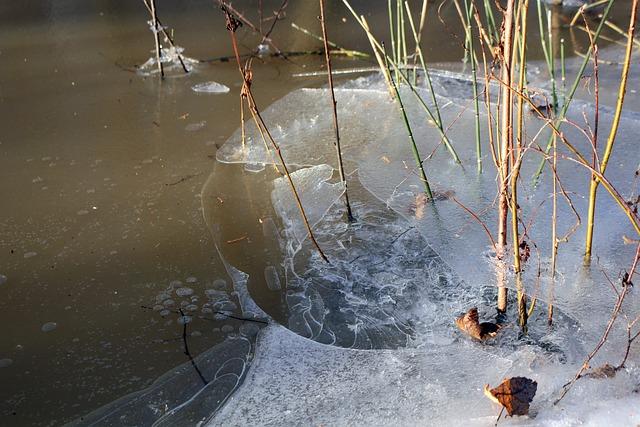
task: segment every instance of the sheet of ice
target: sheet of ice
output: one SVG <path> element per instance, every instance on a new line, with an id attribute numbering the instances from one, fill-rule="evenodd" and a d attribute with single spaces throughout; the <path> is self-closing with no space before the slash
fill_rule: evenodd
<path id="1" fill-rule="evenodd" d="M 562 386 L 571 377 L 600 336 L 614 302 L 602 271 L 614 277 L 629 265 L 634 247 L 622 244 L 622 235 L 634 235 L 632 227 L 604 191 L 600 192 L 598 212 L 608 218 L 596 227 L 596 260 L 590 268 L 582 267 L 583 225 L 561 247 L 556 281 L 549 280 L 549 251 L 551 183 L 548 167 L 537 187 L 527 185 L 541 157 L 532 152 L 522 168 L 523 186 L 518 195 L 532 256 L 525 266 L 525 290 L 538 299 L 526 336 L 519 333 L 512 308 L 507 316 L 510 324 L 489 346 L 480 347 L 461 338 L 452 319 L 470 306 L 478 305 L 483 318 L 492 318 L 496 289 L 495 262 L 482 228 L 452 198 L 473 210 L 495 234 L 496 173 L 485 147 L 485 172 L 479 176 L 475 170 L 474 119 L 469 78 L 451 73 L 433 73 L 442 115 L 451 141 L 466 167 L 456 166 L 440 143 L 440 137 L 410 93 L 403 88 L 402 96 L 437 202 L 424 204 L 406 131 L 396 106 L 390 102 L 377 77 L 349 83 L 336 92 L 342 125 L 345 160 L 364 189 L 352 184 L 349 191 L 358 223 L 346 224 L 342 204 L 320 191 L 306 193 L 323 201 L 321 206 L 310 209 L 322 219 L 314 225 L 315 235 L 332 263 L 323 263 L 308 240 L 301 240 L 299 214 L 288 191 L 272 197 L 284 230 L 266 233 L 282 239 L 289 317 L 288 328 L 300 335 L 286 339 L 287 332 L 270 327 L 260 341 L 256 363 L 243 388 L 213 421 L 234 425 L 250 420 L 262 425 L 325 424 L 374 425 L 434 423 L 441 424 L 489 424 L 494 421 L 473 392 L 475 380 L 467 376 L 473 366 L 486 383 L 497 384 L 504 373 L 485 366 L 506 360 L 508 374 L 529 376 L 540 382 L 532 412 L 533 423 L 543 425 L 597 424 L 599 420 L 632 422 L 638 418 L 638 354 L 633 353 L 625 371 L 608 381 L 581 380 L 558 409 L 551 404 Z M 311 167 L 297 171 L 313 182 L 321 181 L 318 167 L 335 163 L 330 116 L 321 102 L 327 90 L 296 90 L 264 111 L 289 164 Z M 640 120 L 635 112 L 625 112 L 607 177 L 628 198 L 638 194 L 636 172 L 640 159 L 635 140 Z M 566 159 L 571 153 L 560 147 L 560 181 L 582 219 L 586 214 L 589 171 Z M 261 140 L 252 136 L 244 147 L 235 134 L 217 154 L 222 162 L 273 163 Z M 593 366 L 622 358 L 623 329 L 617 326 Z M 593 116 L 593 106 L 577 100 L 567 117 L 585 128 Z M 544 147 L 548 136 L 541 120 L 528 113 L 525 133 Z M 589 145 L 580 131 L 565 122 L 565 137 L 586 155 L 590 155 Z M 560 196 L 560 234 L 568 231 L 575 221 L 569 206 Z M 553 298 L 556 312 L 554 327 L 547 330 L 545 301 Z M 602 107 L 600 129 L 608 129 L 612 117 L 610 108 Z M 455 384 L 464 378 L 462 389 L 432 389 L 433 384 Z M 403 376 L 403 372 L 421 372 L 418 382 Z M 624 415 L 613 419 L 609 409 L 615 405 Z M 483 140 L 487 141 L 486 117 L 481 117 Z M 388 367 L 389 359 L 402 366 L 400 372 Z M 628 307 L 637 306 L 638 296 L 629 296 Z M 508 272 L 508 287 L 514 287 L 512 274 Z M 375 375 L 384 371 L 384 382 Z"/>
<path id="2" fill-rule="evenodd" d="M 308 221 L 312 228 L 319 222 L 331 206 L 340 198 L 344 191 L 344 186 L 340 183 L 333 184 L 329 182 L 333 174 L 333 168 L 325 163 L 316 166 L 299 170 L 290 174 L 303 207 Z M 274 208 L 283 220 L 287 221 L 286 228 L 292 232 L 292 236 L 298 243 L 302 243 L 308 236 L 308 232 L 294 197 L 290 183 L 286 176 L 274 180 L 274 188 L 271 195 Z"/>
<path id="3" fill-rule="evenodd" d="M 254 364 L 244 384 L 228 403 L 213 419 L 210 425 L 404 425 L 428 422 L 438 424 L 447 408 L 464 405 L 467 419 L 486 422 L 495 412 L 482 396 L 482 381 L 473 373 L 477 370 L 486 370 L 490 377 L 499 378 L 508 370 L 510 363 L 506 360 L 482 354 L 475 354 L 473 347 L 465 343 L 436 351 L 363 351 L 343 349 L 319 344 L 300 337 L 282 327 L 274 325 L 266 328 L 259 338 Z M 444 382 L 441 375 L 452 370 L 447 356 L 454 356 L 458 359 L 468 357 L 468 365 L 456 364 L 456 377 Z M 469 397 L 463 390 L 476 390 Z"/>
<path id="4" fill-rule="evenodd" d="M 210 82 L 205 82 L 194 85 L 191 89 L 195 92 L 200 93 L 214 93 L 218 94 L 223 93 L 227 93 L 231 90 L 227 86 L 217 82 L 213 81 L 208 81 Z"/>
<path id="5" fill-rule="evenodd" d="M 229 264 L 224 257 L 218 245 L 216 243 L 216 249 L 220 256 L 227 273 L 232 280 L 234 290 L 238 298 L 243 316 L 249 318 L 253 318 L 268 319 L 269 317 L 255 302 L 251 297 L 247 288 L 248 275 Z"/>
<path id="6" fill-rule="evenodd" d="M 603 385 L 602 381 L 588 380 L 579 385 L 573 396 L 569 396 L 563 409 L 547 409 L 560 379 L 553 379 L 548 359 L 534 355 L 525 347 L 506 358 L 485 353 L 480 345 L 463 340 L 444 345 L 420 349 L 363 351 L 337 348 L 312 342 L 274 324 L 261 331 L 254 360 L 244 383 L 221 410 L 214 416 L 209 425 L 241 426 L 246 425 L 272 426 L 317 425 L 389 426 L 406 425 L 493 425 L 499 409 L 483 396 L 482 389 L 485 383 L 497 384 L 505 377 L 517 373 L 529 376 L 538 381 L 538 392 L 531 408 L 531 414 L 538 414 L 538 419 L 506 419 L 506 425 L 574 425 L 585 422 L 595 425 L 602 420 L 608 425 L 616 419 L 628 426 L 640 418 L 639 396 L 630 394 L 634 382 L 620 377 Z M 585 404 L 585 396 L 596 391 L 607 398 L 595 405 Z M 513 359 L 521 360 L 519 367 L 514 366 Z"/>
<path id="7" fill-rule="evenodd" d="M 496 190 L 496 174 L 489 155 L 484 155 L 485 171 L 479 175 L 474 169 L 475 158 L 473 112 L 463 100 L 455 100 L 442 110 L 444 123 L 457 122 L 460 126 L 450 126 L 448 134 L 463 162 L 468 167 L 464 170 L 453 164 L 445 150 L 437 149 L 438 135 L 430 126 L 415 126 L 414 131 L 424 153 L 435 153 L 424 163 L 432 186 L 442 200 L 427 205 L 419 216 L 413 207 L 418 203 L 422 187 L 411 160 L 412 154 L 408 144 L 399 144 L 403 129 L 381 136 L 378 145 L 369 151 L 368 158 L 358 164 L 359 179 L 365 187 L 386 204 L 415 224 L 435 250 L 463 280 L 477 283 L 496 284 L 496 275 L 488 240 L 483 229 L 453 198 L 474 212 L 496 234 L 497 215 L 494 206 Z M 548 166 L 537 187 L 530 184 L 541 157 L 530 151 L 522 167 L 523 186 L 519 191 L 519 203 L 527 230 L 526 240 L 534 253 L 525 268 L 525 285 L 529 293 L 545 300 L 553 296 L 555 304 L 581 321 L 596 328 L 603 325 L 604 318 L 594 319 L 591 313 L 594 309 L 607 313 L 611 308 L 615 297 L 612 291 L 593 292 L 593 288 L 606 281 L 602 269 L 614 275 L 629 266 L 635 247 L 623 244 L 622 236 L 635 234 L 632 226 L 610 196 L 603 189 L 598 200 L 598 216 L 600 220 L 595 230 L 595 251 L 599 261 L 588 268 L 583 267 L 584 225 L 580 226 L 567 242 L 560 245 L 557 279 L 553 283 L 549 278 L 549 265 L 552 199 L 552 181 Z M 638 191 L 634 174 L 640 163 L 640 155 L 634 135 L 640 127 L 640 121 L 635 113 L 627 112 L 623 117 L 607 177 L 625 197 L 630 198 Z M 581 218 L 586 218 L 589 175 L 587 169 L 563 158 L 572 156 L 565 147 L 561 147 L 558 177 Z M 559 193 L 559 233 L 563 236 L 578 220 L 569 205 Z M 565 123 L 564 136 L 586 156 L 590 156 L 589 145 L 580 131 Z M 526 134 L 531 138 L 538 135 L 537 144 L 546 146 L 548 132 L 539 132 L 543 122 L 529 114 L 526 118 Z M 590 116 L 591 105 L 578 102 L 569 109 L 569 119 L 584 126 L 584 118 Z M 612 117 L 611 111 L 603 108 L 600 115 L 600 129 L 609 129 Z M 408 101 L 410 114 L 418 114 L 416 108 Z M 484 140 L 488 140 L 486 129 L 482 129 Z M 469 256 L 479 261 L 469 262 Z M 484 116 L 480 123 L 487 123 Z"/>
<path id="8" fill-rule="evenodd" d="M 323 164 L 336 166 L 332 116 L 325 103 L 319 106 L 319 99 L 329 99 L 329 92 L 324 89 L 300 89 L 292 92 L 263 111 L 263 116 L 275 140 L 279 145 L 286 163 L 291 166 L 313 166 Z M 367 90 L 363 93 L 357 89 L 336 90 L 338 114 L 348 120 L 355 115 L 356 111 L 367 111 L 367 120 L 376 126 L 344 126 L 341 130 L 342 151 L 351 158 L 360 156 L 360 150 L 366 149 L 370 141 L 376 141 L 378 132 L 388 123 L 392 124 L 390 113 L 394 108 L 384 87 L 380 85 L 379 90 Z M 217 159 L 225 163 L 262 163 L 273 164 L 276 158 L 274 154 L 267 150 L 265 144 L 252 121 L 246 123 L 246 140 L 243 146 L 240 130 L 236 131 L 216 153 Z M 295 115 L 291 109 L 295 105 Z M 375 107 L 369 112 L 368 107 Z M 385 106 L 387 111 L 381 111 Z"/>
<path id="9" fill-rule="evenodd" d="M 253 344 L 257 330 L 245 335 L 233 336 L 196 357 L 193 363 L 188 362 L 166 373 L 147 388 L 123 397 L 71 423 L 70 425 L 96 426 L 186 425 L 195 425 L 208 419 L 213 411 L 224 403 L 240 383 L 246 373 L 246 369 L 254 349 Z M 206 383 L 202 379 L 194 368 L 194 364 L 198 367 Z"/>
<path id="10" fill-rule="evenodd" d="M 475 171 L 475 143 L 471 85 L 467 77 L 450 73 L 433 73 L 444 123 L 451 141 L 467 168 L 456 166 L 440 143 L 440 137 L 411 93 L 403 88 L 402 97 L 432 186 L 441 196 L 436 205 L 426 205 L 424 214 L 418 219 L 412 206 L 421 190 L 405 128 L 396 105 L 390 101 L 378 78 L 371 79 L 371 89 L 366 89 L 366 79 L 336 91 L 345 159 L 352 170 L 357 169 L 359 179 L 367 190 L 417 226 L 434 250 L 462 279 L 480 286 L 495 286 L 496 280 L 488 240 L 479 224 L 452 200 L 451 196 L 475 212 L 495 234 L 496 210 L 492 208 L 496 192 L 496 173 L 485 143 L 483 157 L 486 171 L 479 176 Z M 520 190 L 520 202 L 527 227 L 527 238 L 534 254 L 527 267 L 526 291 L 544 300 L 554 295 L 557 305 L 586 322 L 594 320 L 589 314 L 593 308 L 607 312 L 614 302 L 614 293 L 598 292 L 593 299 L 591 283 L 601 283 L 604 279 L 597 264 L 588 269 L 581 268 L 584 242 L 584 224 L 560 247 L 559 270 L 555 283 L 548 280 L 551 195 L 551 181 L 548 167 L 538 187 L 526 186 Z M 331 117 L 324 104 L 318 101 L 329 94 L 323 89 L 301 89 L 291 93 L 267 108 L 264 113 L 280 143 L 283 154 L 291 165 L 335 164 Z M 609 220 L 596 226 L 596 253 L 603 268 L 614 273 L 627 267 L 634 247 L 622 244 L 622 235 L 634 235 L 631 226 L 603 189 L 598 200 L 598 214 L 608 216 Z M 640 121 L 636 112 L 625 112 L 607 176 L 626 198 L 637 194 L 637 182 L 634 188 L 634 174 L 640 163 L 640 153 L 635 144 L 635 137 Z M 561 160 L 560 179 L 582 219 L 585 215 L 587 203 L 585 196 L 589 181 L 588 170 L 568 160 Z M 251 140 L 243 147 L 238 135 L 233 135 L 218 152 L 218 159 L 224 162 L 272 162 L 261 141 Z M 539 132 L 544 123 L 532 114 L 526 114 L 526 135 L 546 147 L 548 131 Z M 576 101 L 568 113 L 572 121 L 586 127 L 585 119 L 592 120 L 592 105 Z M 560 195 L 558 232 L 565 233 L 577 221 L 569 206 Z M 586 156 L 590 156 L 589 146 L 580 130 L 565 123 L 563 129 L 566 137 Z M 527 185 L 542 157 L 531 151 L 522 169 L 523 183 Z M 600 130 L 607 129 L 612 117 L 610 108 L 601 107 Z M 543 254 L 540 262 L 541 280 L 537 280 L 538 262 L 535 247 Z M 481 118 L 483 140 L 488 141 L 484 112 Z M 560 156 L 569 156 L 569 152 L 562 146 Z M 431 99 L 427 92 L 420 88 L 424 99 Z M 594 322 L 601 326 L 604 318 Z M 469 262 L 469 256 L 478 261 Z"/>

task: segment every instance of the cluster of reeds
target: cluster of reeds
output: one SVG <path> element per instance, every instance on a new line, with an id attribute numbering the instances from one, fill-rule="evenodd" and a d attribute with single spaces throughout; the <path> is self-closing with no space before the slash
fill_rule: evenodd
<path id="1" fill-rule="evenodd" d="M 602 157 L 597 156 L 597 98 L 595 115 L 596 127 L 589 140 L 592 144 L 593 160 L 589 161 L 563 134 L 561 127 L 567 123 L 566 116 L 574 96 L 589 64 L 593 60 L 596 73 L 595 91 L 597 95 L 597 43 L 604 27 L 613 25 L 607 20 L 614 0 L 600 1 L 604 8 L 593 31 L 589 29 L 588 20 L 584 13 L 588 6 L 583 7 L 580 12 L 591 43 L 570 86 L 566 87 L 564 40 L 558 37 L 557 20 L 551 8 L 539 0 L 535 3 L 542 50 L 549 78 L 550 98 L 541 104 L 535 100 L 528 86 L 527 77 L 528 15 L 530 7 L 528 0 L 508 0 L 502 14 L 502 23 L 497 22 L 493 6 L 486 1 L 478 5 L 475 1 L 467 0 L 461 5 L 454 0 L 464 31 L 465 60 L 471 65 L 475 117 L 477 168 L 482 173 L 482 145 L 480 126 L 481 102 L 488 119 L 488 144 L 498 175 L 498 211 L 497 238 L 491 237 L 500 268 L 497 272 L 498 297 L 497 306 L 499 314 L 507 311 L 507 273 L 510 264 L 515 275 L 519 323 L 525 332 L 528 318 L 535 306 L 535 297 L 529 304 L 522 277 L 523 249 L 529 250 L 526 235 L 522 230 L 524 222 L 518 201 L 518 189 L 524 185 L 532 185 L 520 173 L 525 157 L 542 155 L 540 165 L 532 183 L 538 182 L 547 164 L 552 185 L 551 267 L 549 273 L 552 284 L 555 277 L 557 257 L 560 243 L 565 242 L 579 227 L 581 218 L 557 176 L 559 159 L 576 162 L 591 172 L 585 255 L 587 260 L 591 257 L 597 187 L 602 185 L 626 214 L 636 230 L 640 232 L 638 217 L 625 205 L 624 200 L 604 176 L 612 152 L 623 105 L 632 47 L 637 41 L 634 37 L 636 0 L 632 6 L 633 11 L 628 30 L 618 98 L 612 127 Z M 420 26 L 417 31 L 408 1 L 388 0 L 389 28 L 391 52 L 373 35 L 365 17 L 357 13 L 347 0 L 342 0 L 366 33 L 392 97 L 396 99 L 416 161 L 416 169 L 425 185 L 425 193 L 432 196 L 422 158 L 403 105 L 401 87 L 408 88 L 417 98 L 427 114 L 427 118 L 441 133 L 443 141 L 458 163 L 459 159 L 447 137 L 420 44 L 422 40 L 421 33 L 428 3 L 423 1 L 420 18 Z M 550 131 L 547 143 L 540 150 L 535 139 L 526 139 L 524 115 L 527 110 L 533 111 Z M 575 216 L 575 224 L 561 234 L 557 228 L 559 196 L 565 201 Z M 421 71 L 430 90 L 432 106 L 428 107 L 415 89 L 417 68 Z M 549 294 L 547 319 L 550 326 L 553 321 L 553 295 Z M 413 35 L 414 49 L 407 47 L 407 27 Z M 484 70 L 484 85 L 479 85 L 478 78 L 479 70 Z M 496 102 L 489 93 L 493 88 L 499 92 Z M 567 149 L 570 155 L 560 154 L 559 145 Z M 509 244 L 512 249 L 512 260 L 507 252 Z M 412 58 L 407 52 L 416 52 Z M 478 86 L 484 86 L 481 94 Z"/>
<path id="2" fill-rule="evenodd" d="M 639 0 L 632 0 L 630 21 L 626 34 L 625 51 L 615 112 L 602 157 L 598 155 L 598 114 L 597 47 L 603 28 L 613 26 L 607 19 L 615 0 L 602 0 L 597 3 L 604 7 L 592 31 L 584 12 L 593 6 L 584 6 L 580 11 L 590 43 L 571 85 L 567 89 L 564 44 L 554 27 L 553 11 L 540 0 L 535 3 L 541 44 L 550 84 L 550 100 L 541 103 L 534 100 L 534 94 L 527 81 L 527 48 L 530 43 L 528 26 L 529 0 L 507 0 L 500 22 L 496 19 L 497 13 L 490 1 L 464 0 L 463 5 L 454 0 L 464 31 L 465 56 L 471 67 L 475 121 L 476 162 L 478 173 L 488 173 L 482 165 L 483 151 L 490 153 L 497 176 L 497 223 L 495 240 L 484 223 L 498 261 L 496 274 L 498 314 L 505 314 L 508 308 L 507 271 L 514 271 L 519 324 L 526 334 L 528 319 L 535 307 L 535 297 L 530 300 L 525 289 L 522 264 L 528 256 L 529 246 L 518 198 L 519 190 L 542 179 L 552 179 L 551 249 L 549 279 L 554 283 L 559 245 L 575 233 L 581 223 L 581 218 L 558 177 L 559 160 L 574 162 L 588 170 L 591 176 L 586 231 L 585 259 L 589 261 L 592 252 L 598 188 L 601 184 L 622 210 L 640 236 L 640 219 L 605 176 L 615 141 L 623 107 L 633 46 L 638 43 L 635 37 L 635 21 Z M 414 18 L 409 2 L 405 0 L 387 0 L 390 42 L 386 44 L 374 35 L 364 15 L 357 13 L 348 0 L 341 0 L 366 34 L 391 96 L 398 106 L 398 117 L 404 123 L 418 174 L 428 200 L 435 201 L 422 154 L 408 118 L 403 97 L 413 96 L 425 113 L 425 119 L 439 134 L 442 142 L 456 163 L 462 163 L 447 134 L 421 44 L 428 10 L 427 0 L 423 0 L 418 19 Z M 566 117 L 575 94 L 590 62 L 594 65 L 596 104 L 593 130 L 581 130 L 589 138 L 591 159 L 576 148 L 576 144 L 565 137 L 562 126 L 573 125 Z M 251 91 L 250 60 L 243 66 L 240 61 L 235 33 L 239 23 L 230 9 L 224 6 L 235 56 L 243 80 L 242 101 L 247 103 L 267 149 L 275 153 L 288 180 L 311 239 L 321 256 L 327 260 L 314 237 L 298 195 L 279 148 L 261 117 Z M 347 186 L 342 156 L 339 125 L 332 76 L 331 45 L 328 40 L 323 0 L 319 0 L 320 19 L 332 108 L 339 173 L 346 190 Z M 525 111 L 532 111 L 543 123 L 548 132 L 548 142 L 540 147 L 535 138 L 528 138 L 525 131 Z M 562 233 L 557 229 L 559 198 L 567 204 L 575 216 L 575 224 Z M 522 177 L 521 169 L 526 157 L 540 156 L 540 166 L 533 177 Z M 604 336 L 605 340 L 627 292 L 627 288 L 622 292 Z M 482 140 L 480 113 L 487 115 L 488 142 Z M 548 297 L 547 321 L 550 326 L 553 321 L 553 294 Z M 429 99 L 424 99 L 417 87 L 419 75 L 428 89 Z M 345 202 L 349 220 L 354 220 L 347 192 Z M 638 260 L 637 254 L 628 275 L 633 276 Z M 639 336 L 629 334 L 629 344 Z M 481 222 L 473 212 L 460 204 L 464 209 Z M 497 91 L 498 97 L 489 96 L 492 89 Z M 549 173 L 543 175 L 546 166 Z"/>

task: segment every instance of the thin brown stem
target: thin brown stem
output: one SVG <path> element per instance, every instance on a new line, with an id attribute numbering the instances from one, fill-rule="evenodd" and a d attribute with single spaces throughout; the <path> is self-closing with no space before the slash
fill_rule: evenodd
<path id="1" fill-rule="evenodd" d="M 330 53 L 328 42 L 328 37 L 326 27 L 324 8 L 324 0 L 319 0 L 320 8 L 320 16 L 325 54 L 325 60 L 327 67 L 329 85 L 331 97 L 331 102 L 335 135 L 335 144 L 337 153 L 339 173 L 340 177 L 345 189 L 344 195 L 347 212 L 347 217 L 350 223 L 355 221 L 349 200 L 346 176 L 345 175 L 342 154 L 338 119 L 337 112 L 337 103 L 335 95 L 332 72 Z"/>
<path id="2" fill-rule="evenodd" d="M 241 23 L 233 16 L 229 10 L 223 7 L 227 23 L 227 28 L 231 38 L 233 50 L 235 54 L 238 68 L 243 79 L 243 92 L 247 99 L 250 110 L 264 131 L 279 159 L 282 167 L 289 183 L 295 200 L 308 233 L 310 239 L 321 257 L 326 262 L 330 262 L 319 245 L 313 233 L 304 208 L 279 146 L 274 140 L 265 123 L 256 105 L 251 89 L 251 73 L 243 69 L 240 60 L 235 32 Z"/>
<path id="3" fill-rule="evenodd" d="M 159 73 L 160 73 L 161 79 L 164 79 L 164 72 L 163 65 L 161 59 L 161 47 L 159 38 L 159 34 L 157 18 L 155 6 L 155 0 L 150 0 L 150 7 L 149 12 L 150 12 L 153 29 L 156 55 L 156 59 Z"/>

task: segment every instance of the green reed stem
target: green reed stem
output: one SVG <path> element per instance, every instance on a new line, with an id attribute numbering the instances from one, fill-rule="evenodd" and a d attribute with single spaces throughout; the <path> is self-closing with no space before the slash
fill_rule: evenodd
<path id="1" fill-rule="evenodd" d="M 433 200 L 432 192 L 423 166 L 423 162 L 419 153 L 407 115 L 396 83 L 392 77 L 391 81 L 404 122 L 407 129 L 414 157 L 416 164 L 420 171 L 421 179 L 423 181 L 425 188 L 425 192 L 429 199 Z M 389 65 L 384 44 L 382 44 L 382 49 L 385 60 L 385 66 L 390 73 Z"/>
<path id="2" fill-rule="evenodd" d="M 420 61 L 420 64 L 425 72 L 425 76 L 434 106 L 436 118 L 435 122 L 442 132 L 444 132 L 440 111 L 435 93 L 433 89 L 432 81 L 424 57 L 423 52 L 420 46 L 420 40 L 418 32 L 416 30 L 408 1 L 405 1 L 405 7 L 407 11 L 408 20 L 413 34 L 416 45 L 416 49 L 417 55 Z"/>
<path id="3" fill-rule="evenodd" d="M 376 51 L 376 47 L 382 53 L 384 50 L 381 43 L 374 37 L 369 28 L 364 16 L 358 16 L 357 14 L 350 4 L 348 0 L 342 0 L 344 5 L 349 9 L 355 19 L 366 33 L 371 43 L 374 47 L 374 54 Z M 427 114 L 432 122 L 436 124 L 436 119 L 433 113 L 424 100 L 406 76 L 402 73 L 397 73 L 403 83 L 407 84 L 421 106 Z M 440 134 L 442 141 L 452 156 L 456 163 L 461 164 L 461 161 L 445 132 L 443 127 L 439 127 L 435 125 Z M 396 70 L 399 68 L 398 64 L 393 62 L 389 56 L 384 52 L 384 60 L 389 62 Z M 382 73 L 390 79 L 388 67 L 381 68 Z"/>

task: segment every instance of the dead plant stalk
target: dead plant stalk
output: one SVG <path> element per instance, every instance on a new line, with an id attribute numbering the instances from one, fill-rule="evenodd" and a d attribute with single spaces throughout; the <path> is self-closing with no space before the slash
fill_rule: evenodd
<path id="1" fill-rule="evenodd" d="M 512 90 L 511 86 L 512 76 L 511 58 L 512 58 L 515 0 L 508 0 L 503 22 L 501 70 L 502 76 L 501 97 L 500 144 L 500 151 L 499 160 L 500 164 L 499 175 L 498 227 L 497 252 L 497 258 L 503 259 L 507 241 L 507 225 L 509 205 L 508 194 L 509 160 L 509 150 L 512 145 L 513 130 L 512 123 Z M 498 283 L 498 311 L 505 312 L 507 305 L 507 289 L 503 283 Z M 512 243 L 517 246 L 517 241 Z"/>
<path id="2" fill-rule="evenodd" d="M 295 200 L 308 233 L 310 239 L 321 257 L 326 262 L 330 262 L 316 240 L 307 217 L 300 198 L 283 156 L 280 148 L 273 138 L 260 114 L 251 91 L 251 74 L 249 70 L 245 71 L 241 64 L 237 41 L 235 33 L 241 24 L 231 13 L 225 6 L 221 6 L 226 18 L 226 26 L 231 38 L 233 50 L 235 55 L 238 68 L 243 79 L 243 85 L 242 90 L 246 97 L 251 112 L 254 118 L 262 128 L 278 157 L 291 188 Z"/>
<path id="3" fill-rule="evenodd" d="M 335 144 L 337 153 L 338 165 L 340 177 L 345 189 L 344 195 L 347 212 L 348 221 L 353 223 L 354 219 L 349 199 L 346 176 L 345 175 L 342 154 L 338 119 L 337 112 L 337 102 L 335 98 L 335 94 L 332 73 L 330 53 L 324 10 L 324 0 L 319 0 L 320 8 L 320 18 L 325 54 L 325 58 L 328 75 L 328 81 L 330 90 L 334 129 L 335 133 Z"/>

